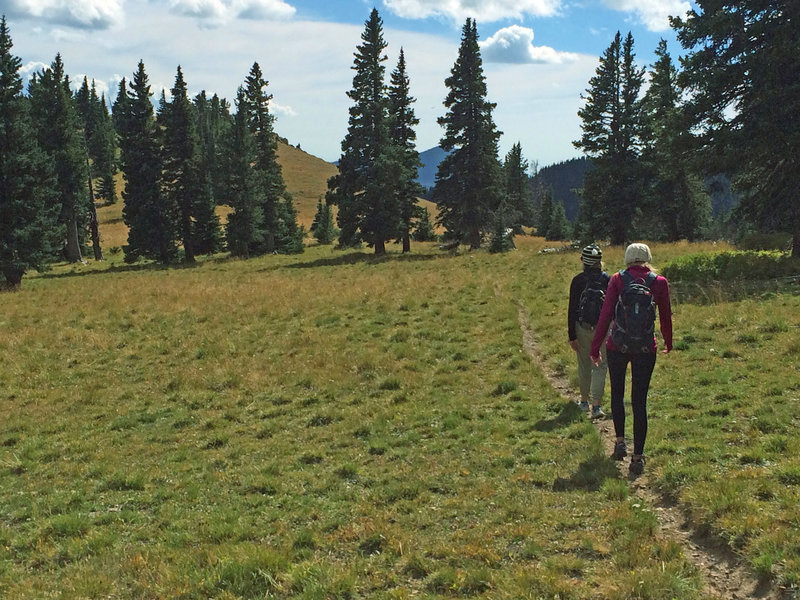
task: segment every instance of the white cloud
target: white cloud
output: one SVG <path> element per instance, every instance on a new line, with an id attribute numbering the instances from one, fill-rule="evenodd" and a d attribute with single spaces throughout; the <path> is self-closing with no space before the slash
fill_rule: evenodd
<path id="1" fill-rule="evenodd" d="M 290 117 L 295 117 L 299 115 L 291 106 L 278 103 L 273 100 L 269 102 L 269 107 L 273 114 L 278 115 L 278 114 Z"/>
<path id="2" fill-rule="evenodd" d="M 617 11 L 634 13 L 639 21 L 645 25 L 649 30 L 655 32 L 668 30 L 670 26 L 668 16 L 684 16 L 691 8 L 690 2 L 683 0 L 605 0 L 605 6 Z"/>
<path id="3" fill-rule="evenodd" d="M 575 61 L 579 58 L 577 54 L 566 52 L 560 52 L 550 47 L 533 45 L 534 33 L 532 29 L 516 25 L 501 29 L 485 41 L 480 43 L 482 56 L 487 62 L 527 64 L 559 64 Z"/>
<path id="4" fill-rule="evenodd" d="M 474 18 L 481 22 L 493 22 L 508 18 L 522 19 L 524 15 L 537 16 L 553 16 L 559 12 L 563 0 L 383 0 L 383 4 L 393 13 L 403 18 L 418 19 L 438 16 L 452 19 L 459 22 L 468 17 Z"/>
<path id="5" fill-rule="evenodd" d="M 170 0 L 170 9 L 176 14 L 199 18 L 206 26 L 218 26 L 236 18 L 259 20 L 283 19 L 292 17 L 297 10 L 283 0 Z"/>
<path id="6" fill-rule="evenodd" d="M 8 0 L 3 10 L 8 18 L 37 19 L 68 26 L 86 29 L 107 29 L 122 24 L 124 15 L 123 6 L 125 0 Z"/>
<path id="7" fill-rule="evenodd" d="M 46 69 L 50 66 L 42 62 L 36 61 L 31 61 L 20 67 L 19 71 L 20 77 L 25 81 L 29 81 L 32 75 L 42 71 Z"/>

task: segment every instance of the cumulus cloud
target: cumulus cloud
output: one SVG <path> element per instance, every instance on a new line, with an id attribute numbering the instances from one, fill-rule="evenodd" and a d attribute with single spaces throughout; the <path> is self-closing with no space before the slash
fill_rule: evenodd
<path id="1" fill-rule="evenodd" d="M 544 46 L 537 46 L 533 45 L 534 33 L 532 29 L 516 25 L 501 29 L 485 41 L 480 43 L 482 57 L 488 62 L 526 64 L 561 64 L 567 62 L 575 62 L 579 55 L 566 52 L 560 52 L 550 47 Z"/>
<path id="2" fill-rule="evenodd" d="M 606 6 L 614 10 L 632 13 L 651 31 L 657 32 L 670 29 L 668 16 L 684 16 L 691 8 L 690 2 L 683 0 L 605 0 Z"/>
<path id="3" fill-rule="evenodd" d="M 19 72 L 20 77 L 25 81 L 30 81 L 33 74 L 41 72 L 50 66 L 42 62 L 36 61 L 29 61 L 24 65 L 20 67 Z"/>
<path id="4" fill-rule="evenodd" d="M 170 0 L 170 8 L 176 14 L 198 18 L 205 24 L 209 26 L 221 25 L 235 18 L 258 20 L 283 19 L 292 17 L 297 10 L 283 0 Z"/>
<path id="5" fill-rule="evenodd" d="M 124 13 L 123 8 L 124 0 L 7 0 L 6 5 L 3 9 L 4 14 L 9 18 L 34 19 L 82 29 L 106 29 L 122 24 Z"/>
<path id="6" fill-rule="evenodd" d="M 492 22 L 508 18 L 522 19 L 525 15 L 536 16 L 552 16 L 558 13 L 562 4 L 562 0 L 382 0 L 386 8 L 398 16 L 405 18 L 416 19 L 431 17 L 443 17 L 452 19 L 459 22 L 468 17 L 474 18 L 480 22 Z"/>
<path id="7" fill-rule="evenodd" d="M 290 117 L 295 117 L 299 115 L 291 106 L 278 103 L 273 100 L 270 100 L 269 107 L 273 114 L 279 115 L 278 114 Z"/>

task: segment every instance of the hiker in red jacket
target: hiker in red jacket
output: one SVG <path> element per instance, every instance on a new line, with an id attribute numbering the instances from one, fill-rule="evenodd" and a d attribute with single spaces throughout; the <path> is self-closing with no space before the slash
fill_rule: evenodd
<path id="1" fill-rule="evenodd" d="M 616 441 L 612 458 L 622 460 L 627 454 L 625 439 L 625 413 L 624 400 L 627 365 L 631 365 L 634 452 L 628 470 L 633 477 L 644 471 L 644 448 L 647 432 L 647 397 L 651 378 L 656 361 L 657 345 L 654 333 L 655 311 L 657 306 L 661 333 L 665 344 L 664 354 L 672 350 L 672 324 L 669 285 L 665 277 L 654 274 L 649 265 L 652 259 L 650 248 L 641 242 L 628 245 L 625 254 L 626 269 L 615 274 L 611 277 L 589 355 L 595 365 L 601 363 L 600 348 L 611 324 L 612 330 L 606 341 L 606 357 L 610 382 L 612 419 L 615 427 Z"/>

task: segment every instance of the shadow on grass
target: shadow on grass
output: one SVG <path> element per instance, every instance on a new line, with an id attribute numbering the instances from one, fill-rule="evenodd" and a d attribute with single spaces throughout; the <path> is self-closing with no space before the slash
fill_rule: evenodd
<path id="1" fill-rule="evenodd" d="M 615 462 L 611 459 L 602 455 L 596 455 L 581 463 L 575 473 L 568 478 L 557 478 L 553 484 L 553 491 L 573 491 L 577 490 L 593 492 L 600 490 L 603 484 L 606 479 L 620 479 L 620 474 L 618 468 Z"/>
<path id="2" fill-rule="evenodd" d="M 94 275 L 106 275 L 110 273 L 118 273 L 148 271 L 158 271 L 173 270 L 190 269 L 198 267 L 201 263 L 199 261 L 194 263 L 178 263 L 166 264 L 153 262 L 149 263 L 121 264 L 114 264 L 110 265 L 105 269 L 98 269 L 79 271 L 60 272 L 56 273 L 48 271 L 37 275 L 36 279 L 57 279 L 75 277 L 80 277 Z"/>
<path id="3" fill-rule="evenodd" d="M 534 430 L 542 432 L 551 432 L 557 429 L 566 427 L 578 420 L 586 417 L 580 409 L 578 405 L 573 402 L 568 402 L 562 406 L 558 414 L 554 418 L 540 420 L 533 425 Z"/>
<path id="4" fill-rule="evenodd" d="M 319 259 L 307 262 L 301 262 L 284 266 L 286 268 L 303 269 L 321 267 L 330 267 L 359 264 L 381 264 L 390 261 L 400 261 L 407 262 L 437 260 L 445 258 L 451 258 L 459 255 L 450 253 L 434 254 L 419 254 L 409 253 L 403 254 L 389 253 L 379 256 L 372 253 L 364 252 L 349 252 L 336 257 Z"/>

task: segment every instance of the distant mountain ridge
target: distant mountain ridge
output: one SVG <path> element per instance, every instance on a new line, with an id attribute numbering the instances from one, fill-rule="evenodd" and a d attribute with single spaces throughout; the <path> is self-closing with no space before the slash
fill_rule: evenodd
<path id="1" fill-rule="evenodd" d="M 432 188 L 435 184 L 435 179 L 439 164 L 448 154 L 445 150 L 437 146 L 424 151 L 419 154 L 422 166 L 418 167 L 417 178 L 417 182 L 427 189 Z"/>

